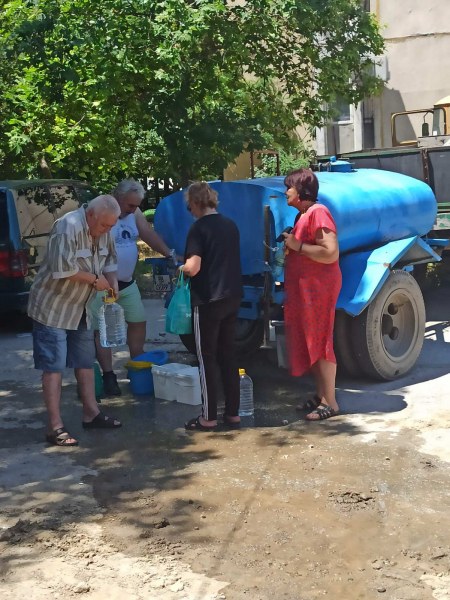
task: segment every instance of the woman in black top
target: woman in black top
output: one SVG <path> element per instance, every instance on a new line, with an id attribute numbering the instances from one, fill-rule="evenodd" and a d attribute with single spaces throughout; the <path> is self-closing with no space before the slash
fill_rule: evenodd
<path id="1" fill-rule="evenodd" d="M 217 212 L 218 201 L 216 192 L 206 182 L 195 182 L 188 188 L 186 196 L 188 209 L 196 219 L 188 232 L 185 254 L 185 263 L 181 268 L 185 274 L 191 277 L 191 299 L 193 315 L 193 324 L 199 367 L 202 396 L 202 415 L 185 423 L 186 430 L 213 431 L 217 426 L 217 402 L 223 395 L 225 403 L 224 423 L 232 427 L 239 427 L 239 377 L 234 348 L 235 329 L 242 293 L 240 257 L 239 232 L 235 223 Z"/>

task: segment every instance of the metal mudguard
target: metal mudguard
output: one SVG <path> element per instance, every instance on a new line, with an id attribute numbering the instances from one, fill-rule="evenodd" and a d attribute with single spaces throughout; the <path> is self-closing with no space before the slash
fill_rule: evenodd
<path id="1" fill-rule="evenodd" d="M 440 257 L 424 239 L 418 236 L 390 242 L 383 246 L 375 249 L 349 253 L 341 257 L 340 264 L 343 283 L 336 308 L 341 309 L 352 316 L 357 316 L 368 306 L 379 291 L 388 277 L 393 268 L 400 269 L 417 264 L 441 261 Z"/>

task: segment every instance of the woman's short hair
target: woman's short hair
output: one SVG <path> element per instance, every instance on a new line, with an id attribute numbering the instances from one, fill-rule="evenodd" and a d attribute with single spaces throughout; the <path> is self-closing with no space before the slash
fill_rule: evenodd
<path id="1" fill-rule="evenodd" d="M 200 209 L 213 208 L 217 208 L 218 204 L 218 193 L 209 186 L 207 182 L 202 181 L 192 183 L 188 188 L 185 194 L 185 198 L 188 205 L 194 202 Z"/>
<path id="2" fill-rule="evenodd" d="M 111 214 L 118 217 L 120 215 L 121 211 L 120 207 L 115 197 L 111 195 L 100 195 L 90 201 L 87 208 L 96 214 L 104 213 L 105 212 Z"/>
<path id="3" fill-rule="evenodd" d="M 145 190 L 141 183 L 137 181 L 132 178 L 121 181 L 112 192 L 113 196 L 118 199 L 123 197 L 130 193 L 136 193 L 142 202 L 145 195 Z"/>
<path id="4" fill-rule="evenodd" d="M 288 188 L 294 188 L 297 192 L 300 199 L 305 200 L 316 201 L 318 196 L 319 184 L 317 177 L 309 168 L 300 168 L 289 173 L 284 180 L 284 185 Z"/>

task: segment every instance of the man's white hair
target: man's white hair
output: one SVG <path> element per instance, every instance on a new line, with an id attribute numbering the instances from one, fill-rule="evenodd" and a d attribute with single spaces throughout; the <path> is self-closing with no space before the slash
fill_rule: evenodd
<path id="1" fill-rule="evenodd" d="M 115 197 L 111 195 L 101 195 L 91 200 L 88 204 L 88 210 L 92 210 L 96 214 L 103 213 L 107 213 L 112 214 L 117 217 L 121 215 L 121 210 L 119 205 Z"/>
<path id="2" fill-rule="evenodd" d="M 118 199 L 123 197 L 130 193 L 134 193 L 138 195 L 141 201 L 142 201 L 145 195 L 145 190 L 141 183 L 137 181 L 132 178 L 121 181 L 112 192 L 113 196 Z"/>

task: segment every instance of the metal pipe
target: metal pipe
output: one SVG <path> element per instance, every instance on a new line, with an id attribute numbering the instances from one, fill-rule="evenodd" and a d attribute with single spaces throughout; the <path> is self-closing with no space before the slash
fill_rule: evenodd
<path id="1" fill-rule="evenodd" d="M 270 251 L 271 215 L 270 206 L 264 205 L 264 258 L 266 269 L 264 273 L 264 287 L 262 299 L 264 334 L 262 348 L 270 348 L 270 310 L 272 299 L 271 291 L 273 282 L 272 275 L 270 268 Z"/>

